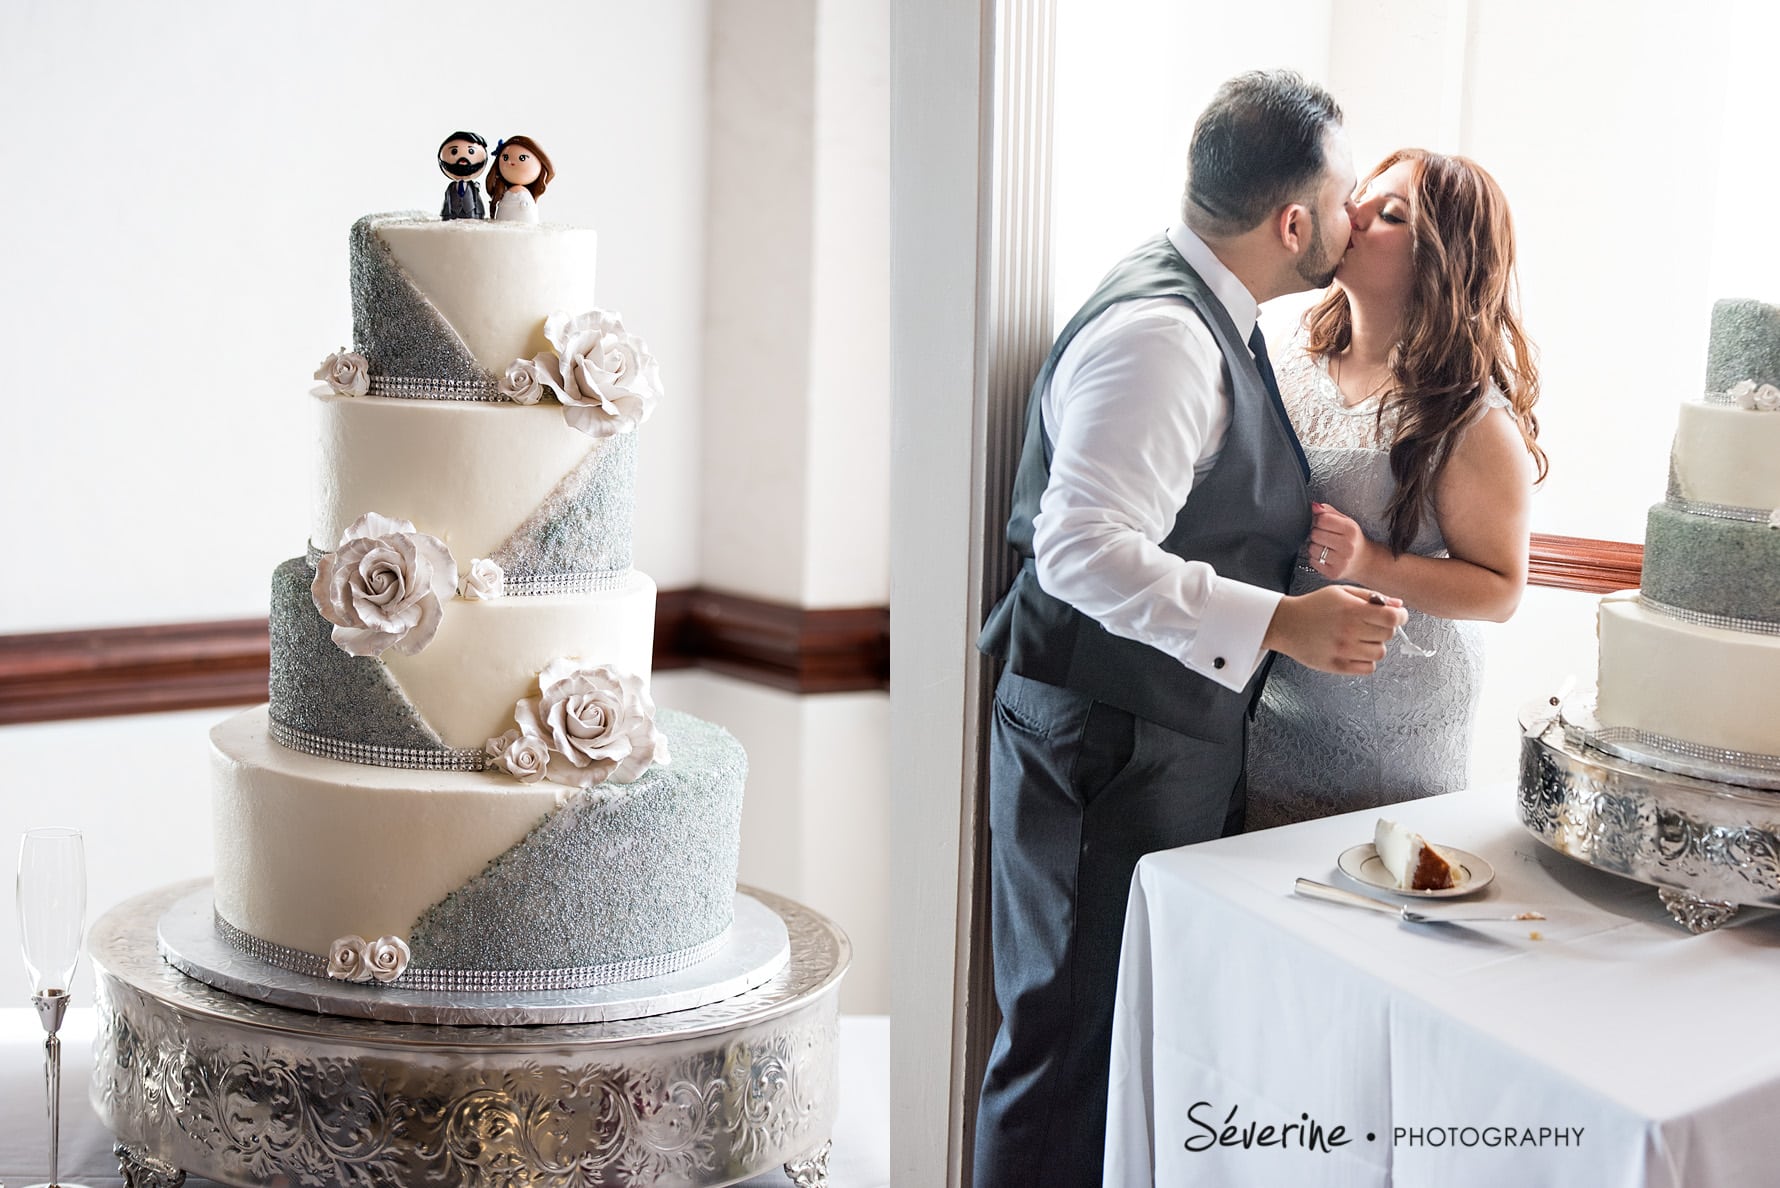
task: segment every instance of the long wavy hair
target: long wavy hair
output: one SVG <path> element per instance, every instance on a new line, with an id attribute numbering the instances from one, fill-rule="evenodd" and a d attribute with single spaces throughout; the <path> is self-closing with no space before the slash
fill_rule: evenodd
<path id="1" fill-rule="evenodd" d="M 1397 555 L 1409 549 L 1433 503 L 1433 487 L 1458 438 L 1480 416 L 1491 386 L 1503 393 L 1542 481 L 1549 471 L 1548 458 L 1537 443 L 1538 424 L 1532 410 L 1540 392 L 1535 351 L 1520 324 L 1512 226 L 1508 203 L 1496 181 L 1471 159 L 1403 148 L 1387 156 L 1365 179 L 1369 182 L 1403 160 L 1413 162 L 1408 198 L 1413 236 L 1411 286 L 1402 333 L 1389 356 L 1390 377 L 1377 413 L 1381 432 L 1389 415 L 1398 418 L 1389 460 L 1398 489 L 1388 508 L 1390 546 Z M 1347 292 L 1337 282 L 1305 316 L 1309 350 L 1322 356 L 1348 348 L 1352 337 L 1352 315 Z"/>

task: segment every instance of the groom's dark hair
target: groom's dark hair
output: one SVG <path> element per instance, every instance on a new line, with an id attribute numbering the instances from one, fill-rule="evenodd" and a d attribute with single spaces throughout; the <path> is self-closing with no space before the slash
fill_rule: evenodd
<path id="1" fill-rule="evenodd" d="M 1222 237 L 1247 232 L 1285 204 L 1300 200 L 1325 170 L 1325 135 L 1342 124 L 1342 111 L 1326 90 L 1291 71 L 1254 71 L 1234 77 L 1221 86 L 1196 122 L 1189 153 L 1188 179 L 1182 207 L 1182 220 L 1198 233 Z"/>

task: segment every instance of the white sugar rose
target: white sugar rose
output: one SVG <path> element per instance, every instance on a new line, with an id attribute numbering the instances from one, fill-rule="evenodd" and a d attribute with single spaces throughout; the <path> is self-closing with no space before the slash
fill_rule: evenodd
<path id="1" fill-rule="evenodd" d="M 1745 410 L 1780 411 L 1780 387 L 1770 383 L 1758 384 L 1754 381 L 1745 379 L 1730 387 L 1725 393 L 1737 407 Z"/>
<path id="2" fill-rule="evenodd" d="M 545 740 L 549 753 L 546 777 L 553 782 L 586 789 L 609 780 L 624 784 L 639 778 L 651 763 L 669 763 L 667 742 L 655 725 L 655 708 L 642 678 L 611 666 L 583 667 L 578 659 L 566 658 L 552 662 L 539 676 L 540 696 L 518 702 L 514 711 L 521 735 Z"/>
<path id="3" fill-rule="evenodd" d="M 485 746 L 485 752 L 489 755 L 492 766 L 511 775 L 523 783 L 536 783 L 546 776 L 550 755 L 548 744 L 542 737 L 535 734 L 528 735 L 516 729 L 489 740 Z"/>
<path id="4" fill-rule="evenodd" d="M 334 941 L 330 948 L 326 972 L 329 978 L 350 981 L 362 981 L 366 979 L 366 941 L 357 935 L 348 935 Z"/>
<path id="5" fill-rule="evenodd" d="M 518 359 L 509 365 L 497 385 L 497 392 L 507 399 L 522 405 L 536 404 L 547 391 L 541 378 L 537 362 L 531 359 Z"/>
<path id="6" fill-rule="evenodd" d="M 395 981 L 405 972 L 410 960 L 410 951 L 408 946 L 400 937 L 384 936 L 365 945 L 363 962 L 367 978 L 385 984 Z"/>
<path id="7" fill-rule="evenodd" d="M 618 314 L 597 310 L 577 315 L 555 314 L 546 320 L 545 335 L 556 349 L 555 355 L 541 355 L 533 360 L 538 378 L 556 394 L 565 407 L 565 421 L 589 436 L 604 437 L 629 432 L 649 417 L 661 395 L 658 364 L 641 338 L 625 330 Z"/>
<path id="8" fill-rule="evenodd" d="M 461 595 L 467 599 L 490 600 L 504 596 L 504 571 L 498 563 L 489 558 L 477 558 L 472 561 L 460 591 Z"/>
<path id="9" fill-rule="evenodd" d="M 393 646 L 399 654 L 414 655 L 432 641 L 442 617 L 442 602 L 451 598 L 458 586 L 458 569 L 447 547 L 436 537 L 416 532 L 412 523 L 368 512 L 347 529 L 337 550 L 319 559 L 311 597 L 320 614 L 333 625 L 332 642 L 353 656 L 376 656 Z"/>
<path id="10" fill-rule="evenodd" d="M 363 355 L 343 349 L 328 356 L 314 374 L 314 379 L 325 381 L 326 387 L 317 389 L 317 394 L 334 394 L 357 397 L 366 395 L 369 389 L 368 363 Z"/>

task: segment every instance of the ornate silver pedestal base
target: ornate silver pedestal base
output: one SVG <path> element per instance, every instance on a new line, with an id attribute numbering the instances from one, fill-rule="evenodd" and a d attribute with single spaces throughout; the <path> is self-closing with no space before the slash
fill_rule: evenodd
<path id="1" fill-rule="evenodd" d="M 201 884 L 187 883 L 143 895 L 107 913 L 90 932 L 99 1012 L 92 1103 L 119 1141 L 120 1166 L 131 1188 L 173 1188 L 185 1172 L 228 1184 L 544 1186 L 732 1184 L 781 1166 L 800 1185 L 824 1184 L 838 1073 L 838 987 L 851 947 L 833 923 L 794 902 L 759 891 L 748 892 L 782 917 L 792 946 L 789 963 L 765 985 L 726 1001 L 667 1015 L 613 1022 L 506 1028 L 387 1023 L 314 1015 L 242 999 L 188 978 L 160 960 L 154 925 L 169 905 Z"/>
<path id="2" fill-rule="evenodd" d="M 1688 892 L 1664 888 L 1659 890 L 1659 896 L 1673 918 L 1695 935 L 1716 929 L 1730 920 L 1738 912 L 1738 905 L 1724 901 L 1703 899 Z"/>
<path id="3" fill-rule="evenodd" d="M 1780 794 L 1658 770 L 1575 744 L 1557 720 L 1543 721 L 1531 711 L 1524 715 L 1518 806 L 1521 821 L 1535 836 L 1557 850 L 1588 865 L 1656 886 L 1673 917 L 1695 934 L 1727 923 L 1740 906 L 1780 907 Z"/>
<path id="4" fill-rule="evenodd" d="M 140 1148 L 124 1143 L 116 1143 L 112 1150 L 118 1160 L 120 1172 L 129 1188 L 181 1188 L 186 1178 L 186 1173 L 153 1157 Z"/>

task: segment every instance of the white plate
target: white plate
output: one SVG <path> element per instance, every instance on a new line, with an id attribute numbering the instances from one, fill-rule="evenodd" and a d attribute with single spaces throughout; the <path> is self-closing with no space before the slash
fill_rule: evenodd
<path id="1" fill-rule="evenodd" d="M 1449 898 L 1465 896 L 1480 890 L 1493 880 L 1495 872 L 1489 863 L 1479 856 L 1455 847 L 1436 843 L 1438 849 L 1458 865 L 1459 877 L 1455 887 L 1437 890 L 1412 890 L 1399 888 L 1383 862 L 1378 856 L 1373 843 L 1362 843 L 1346 850 L 1339 856 L 1337 865 L 1342 874 L 1361 884 L 1398 895 L 1416 898 Z"/>

